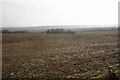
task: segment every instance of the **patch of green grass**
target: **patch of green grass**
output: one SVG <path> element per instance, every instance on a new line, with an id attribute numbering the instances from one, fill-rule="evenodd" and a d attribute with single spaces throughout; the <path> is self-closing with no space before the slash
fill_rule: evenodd
<path id="1" fill-rule="evenodd" d="M 102 74 L 101 72 L 96 72 L 92 74 L 91 75 L 89 79 L 90 80 L 99 80 L 101 78 Z"/>
<path id="2" fill-rule="evenodd" d="M 120 74 L 120 69 L 116 70 L 115 71 L 116 74 Z"/>

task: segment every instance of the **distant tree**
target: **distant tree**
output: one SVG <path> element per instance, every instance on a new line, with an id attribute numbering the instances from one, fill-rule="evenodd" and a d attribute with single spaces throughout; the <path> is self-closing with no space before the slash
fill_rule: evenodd
<path id="1" fill-rule="evenodd" d="M 50 31 L 51 30 L 47 29 L 46 33 L 50 33 Z"/>

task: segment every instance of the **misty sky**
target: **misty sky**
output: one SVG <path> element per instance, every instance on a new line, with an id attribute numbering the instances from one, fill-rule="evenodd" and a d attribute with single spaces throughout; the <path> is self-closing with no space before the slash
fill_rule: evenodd
<path id="1" fill-rule="evenodd" d="M 21 27 L 38 26 L 55 25 L 117 25 L 118 23 L 118 1 L 120 0 L 38 0 L 40 1 L 36 0 L 32 1 L 33 0 L 30 0 L 25 2 L 21 1 L 17 2 L 18 1 L 8 2 L 8 1 L 0 3 L 0 5 L 2 4 L 1 10 L 2 8 L 2 14 L 0 13 L 2 16 L 2 19 L 1 18 L 0 21 L 2 20 L 2 25 L 4 27 Z"/>

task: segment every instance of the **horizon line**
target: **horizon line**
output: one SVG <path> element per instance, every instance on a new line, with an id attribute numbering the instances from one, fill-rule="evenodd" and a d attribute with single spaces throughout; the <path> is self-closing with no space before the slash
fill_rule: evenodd
<path id="1" fill-rule="evenodd" d="M 77 27 L 77 28 L 84 28 L 84 27 L 86 28 L 88 28 L 88 27 L 91 28 L 93 26 L 94 27 L 96 26 L 96 27 L 118 27 L 118 25 L 32 25 L 32 26 L 11 26 L 11 27 L 2 27 L 2 28 L 26 28 L 26 27 L 29 27 L 29 28 L 31 27 L 34 28 L 34 27 L 51 27 L 54 26 L 54 27 L 61 26 L 61 27 L 64 26 L 65 27 L 65 26 L 84 26 L 84 27 Z M 87 27 L 85 27 L 85 26 L 87 26 Z M 89 26 L 90 26 L 90 27 Z M 70 27 L 69 27 L 70 28 Z M 72 27 L 71 28 L 72 28 Z"/>

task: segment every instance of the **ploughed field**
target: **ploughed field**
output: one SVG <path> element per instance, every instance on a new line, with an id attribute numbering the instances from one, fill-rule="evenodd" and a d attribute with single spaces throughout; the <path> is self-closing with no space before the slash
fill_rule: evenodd
<path id="1" fill-rule="evenodd" d="M 118 37 L 117 32 L 91 32 L 89 33 L 85 32 L 87 33 L 75 34 L 26 34 L 13 33 L 3 34 L 2 37 L 2 47 L 3 59 L 2 63 L 3 67 L 3 78 L 32 78 L 47 78 L 45 77 L 52 78 L 77 78 L 90 76 L 92 73 L 97 72 L 103 72 L 107 71 L 108 67 L 111 66 L 116 70 L 118 69 L 118 42 Z"/>

